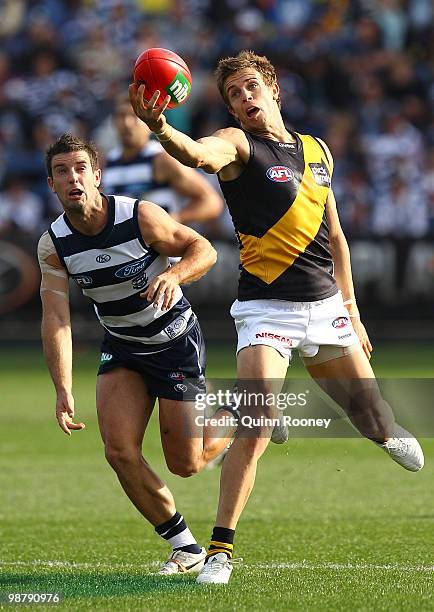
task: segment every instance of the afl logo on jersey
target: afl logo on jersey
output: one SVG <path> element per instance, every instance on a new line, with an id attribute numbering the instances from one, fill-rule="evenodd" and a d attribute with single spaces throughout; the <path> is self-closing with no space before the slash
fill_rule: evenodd
<path id="1" fill-rule="evenodd" d="M 294 179 L 294 173 L 289 167 L 281 165 L 277 165 L 271 167 L 267 169 L 266 174 L 267 178 L 275 182 L 283 183 L 284 182 L 288 182 Z"/>
<path id="2" fill-rule="evenodd" d="M 75 276 L 77 277 L 73 277 L 79 287 L 88 287 L 92 285 L 93 283 L 93 279 L 89 276 Z"/>
<path id="3" fill-rule="evenodd" d="M 343 316 L 344 317 L 339 317 L 333 320 L 332 322 L 332 326 L 335 328 L 340 329 L 344 327 L 348 324 L 349 321 L 347 317 Z"/>

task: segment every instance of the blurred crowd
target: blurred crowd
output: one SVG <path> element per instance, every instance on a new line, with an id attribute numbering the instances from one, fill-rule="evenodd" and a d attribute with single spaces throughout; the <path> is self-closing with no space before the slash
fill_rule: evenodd
<path id="1" fill-rule="evenodd" d="M 278 70 L 284 116 L 289 127 L 324 138 L 336 159 L 333 184 L 343 225 L 349 237 L 394 237 L 403 239 L 434 236 L 434 3 L 430 0 L 179 0 L 2 0 L 0 7 L 0 237 L 17 232 L 36 236 L 59 211 L 57 201 L 47 192 L 44 156 L 47 145 L 65 130 L 94 139 L 103 155 L 117 143 L 112 121 L 113 101 L 131 80 L 132 68 L 137 55 L 148 47 L 169 47 L 187 60 L 193 75 L 193 91 L 188 103 L 170 113 L 170 122 L 197 138 L 232 123 L 216 89 L 212 73 L 219 58 L 247 48 L 268 56 Z M 224 216 L 209 230 L 214 237 L 232 237 L 231 223 Z"/>

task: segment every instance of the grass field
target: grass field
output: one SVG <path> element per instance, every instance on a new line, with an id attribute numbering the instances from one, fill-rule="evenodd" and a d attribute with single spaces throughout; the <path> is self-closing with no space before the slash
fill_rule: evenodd
<path id="1" fill-rule="evenodd" d="M 427 466 L 417 475 L 402 470 L 369 442 L 361 439 L 292 439 L 286 446 L 270 446 L 260 465 L 256 486 L 237 531 L 235 555 L 245 558 L 227 587 L 198 587 L 192 577 L 161 578 L 151 574 L 167 554 L 167 548 L 129 503 L 104 459 L 94 412 L 94 383 L 97 352 L 76 352 L 75 393 L 78 417 L 87 423 L 87 429 L 68 438 L 60 432 L 54 419 L 54 394 L 38 351 L 0 352 L 1 471 L 0 476 L 0 592 L 4 598 L 7 593 L 59 593 L 64 599 L 52 608 L 66 610 L 314 610 L 433 610 L 434 546 L 433 440 L 423 440 Z M 163 462 L 154 418 L 144 442 L 144 455 L 168 483 L 199 542 L 206 543 L 213 525 L 218 490 L 219 470 L 207 471 L 187 480 L 169 474 Z M 392 346 L 377 347 L 375 361 L 378 373 L 385 377 L 416 376 L 434 377 L 434 349 L 427 346 Z M 209 375 L 227 377 L 234 375 L 234 360 L 229 351 L 218 349 L 209 352 Z M 299 376 L 301 371 L 296 365 L 292 375 Z"/>

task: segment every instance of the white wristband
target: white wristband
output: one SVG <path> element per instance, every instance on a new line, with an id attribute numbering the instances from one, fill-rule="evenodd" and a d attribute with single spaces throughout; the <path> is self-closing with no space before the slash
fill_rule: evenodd
<path id="1" fill-rule="evenodd" d="M 155 133 L 155 135 L 159 141 L 160 143 L 168 142 L 171 140 L 173 133 L 173 128 L 171 125 L 167 124 L 166 125 L 163 131 L 159 133 Z M 170 129 L 170 135 L 168 138 L 164 138 L 164 136 L 166 132 L 167 127 L 171 128 Z"/>

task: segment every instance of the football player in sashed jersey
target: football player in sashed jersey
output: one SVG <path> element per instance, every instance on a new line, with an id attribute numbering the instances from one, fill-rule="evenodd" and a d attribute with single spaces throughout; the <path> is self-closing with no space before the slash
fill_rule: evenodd
<path id="1" fill-rule="evenodd" d="M 113 118 L 121 146 L 110 151 L 107 157 L 107 162 L 103 174 L 103 187 L 105 193 L 114 193 L 139 199 L 149 200 L 161 206 L 177 221 L 184 224 L 200 223 L 212 220 L 219 216 L 224 208 L 221 196 L 199 172 L 183 165 L 166 153 L 158 141 L 150 139 L 151 133 L 146 125 L 135 116 L 127 95 L 120 95 L 116 100 Z"/>
<path id="2" fill-rule="evenodd" d="M 156 135 L 168 153 L 186 165 L 217 174 L 240 242 L 241 272 L 237 299 L 230 310 L 238 332 L 237 361 L 237 387 L 250 388 L 249 380 L 255 380 L 254 391 L 266 394 L 276 392 L 273 379 L 284 380 L 293 348 L 298 350 L 311 376 L 342 406 L 357 429 L 383 449 L 400 465 L 411 471 L 418 471 L 425 464 L 422 449 L 414 437 L 395 423 L 390 408 L 382 399 L 369 360 L 372 348 L 358 312 L 353 285 L 348 244 L 341 228 L 331 184 L 333 158 L 326 144 L 314 136 L 298 134 L 285 126 L 280 110 L 279 88 L 274 67 L 267 58 L 242 50 L 237 56 L 220 60 L 216 73 L 217 83 L 224 101 L 241 128 L 224 128 L 196 142 L 169 124 L 164 115 L 169 96 L 157 107 L 158 91 L 146 103 L 143 85 L 130 84 L 130 99 L 135 112 Z M 257 427 L 255 437 L 243 436 L 239 430 L 223 464 L 217 517 L 206 562 L 197 579 L 200 583 L 227 583 L 231 574 L 233 542 L 236 525 L 254 484 L 257 461 L 269 443 L 270 429 Z M 269 408 L 264 406 L 261 414 L 268 415 Z M 253 408 L 245 405 L 245 414 Z"/>
<path id="3" fill-rule="evenodd" d="M 169 471 L 184 477 L 192 475 L 221 452 L 229 441 L 224 431 L 195 427 L 195 393 L 205 391 L 204 373 L 205 355 L 201 330 L 189 303 L 178 285 L 200 279 L 216 261 L 216 254 L 210 243 L 192 229 L 178 223 L 156 204 L 126 197 L 106 196 L 99 191 L 101 176 L 97 153 L 92 145 L 65 133 L 48 150 L 46 156 L 49 186 L 59 199 L 65 211 L 42 236 L 37 247 L 41 269 L 42 335 L 45 358 L 56 389 L 56 415 L 60 428 L 67 434 L 84 428 L 84 424 L 75 422 L 72 389 L 72 345 L 68 285 L 68 277 L 72 278 L 93 303 L 96 314 L 105 331 L 97 382 L 97 413 L 107 460 L 115 471 L 126 494 L 139 511 L 172 546 L 171 555 L 159 572 L 165 574 L 200 570 L 207 552 L 198 545 L 181 514 L 177 512 L 172 494 L 143 457 L 141 448 L 144 434 L 156 398 L 158 398 L 161 442 Z M 172 267 L 168 265 L 168 256 L 181 256 L 180 262 Z"/>

